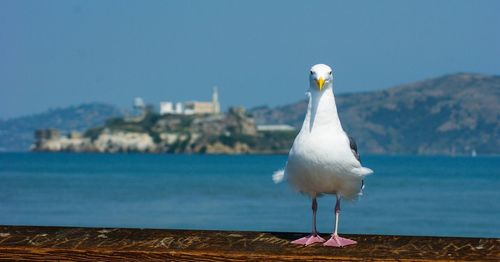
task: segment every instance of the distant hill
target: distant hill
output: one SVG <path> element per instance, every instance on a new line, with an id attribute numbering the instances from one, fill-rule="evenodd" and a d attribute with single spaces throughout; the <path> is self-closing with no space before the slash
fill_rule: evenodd
<path id="1" fill-rule="evenodd" d="M 122 114 L 118 108 L 112 105 L 100 103 L 89 103 L 80 105 L 63 108 L 53 109 L 43 113 L 5 120 L 0 120 L 0 151 L 27 151 L 34 140 L 34 130 L 42 128 L 55 128 L 63 132 L 68 132 L 73 130 L 78 131 L 83 131 L 91 127 L 101 125 L 109 118 L 118 116 Z"/>
<path id="2" fill-rule="evenodd" d="M 461 154 L 470 155 L 473 150 L 480 154 L 500 154 L 500 76 L 490 76 L 478 74 L 459 73 L 390 88 L 385 90 L 361 93 L 342 94 L 337 96 L 337 103 L 341 119 L 345 130 L 356 139 L 361 152 L 399 154 L 446 154 L 450 155 Z M 307 101 L 300 101 L 295 103 L 274 108 L 260 107 L 250 110 L 259 124 L 281 123 L 292 125 L 300 129 L 307 107 Z"/>

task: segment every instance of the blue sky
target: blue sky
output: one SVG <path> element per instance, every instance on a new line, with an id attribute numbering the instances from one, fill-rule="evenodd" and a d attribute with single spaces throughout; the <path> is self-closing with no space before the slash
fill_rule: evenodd
<path id="1" fill-rule="evenodd" d="M 40 112 L 46 109 L 96 101 L 111 103 L 124 107 L 131 105 L 133 97 L 140 96 L 148 102 L 156 104 L 163 100 L 204 100 L 210 98 L 211 87 L 218 85 L 223 108 L 232 105 L 254 106 L 261 105 L 279 105 L 303 99 L 307 84 L 308 70 L 314 63 L 326 63 L 334 67 L 336 93 L 341 93 L 374 90 L 450 73 L 465 72 L 500 74 L 500 1 L 200 1 L 4 1 L 0 2 L 0 119 Z"/>

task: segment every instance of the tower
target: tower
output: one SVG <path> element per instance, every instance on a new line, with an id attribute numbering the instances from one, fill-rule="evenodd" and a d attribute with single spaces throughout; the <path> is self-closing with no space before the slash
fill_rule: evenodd
<path id="1" fill-rule="evenodd" d="M 216 86 L 213 88 L 212 99 L 213 114 L 219 114 L 220 112 L 220 106 L 218 98 L 218 90 Z"/>

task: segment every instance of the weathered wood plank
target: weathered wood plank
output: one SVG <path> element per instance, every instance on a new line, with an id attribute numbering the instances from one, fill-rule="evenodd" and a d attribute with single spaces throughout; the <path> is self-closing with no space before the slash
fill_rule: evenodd
<path id="1" fill-rule="evenodd" d="M 58 260 L 107 261 L 126 260 L 133 261 L 156 260 L 195 261 L 291 261 L 296 260 L 379 261 L 483 261 L 487 260 L 500 261 L 500 239 L 486 238 L 415 237 L 409 236 L 345 235 L 357 241 L 358 245 L 339 249 L 324 247 L 320 245 L 305 247 L 290 244 L 289 241 L 305 234 L 291 233 L 265 232 L 198 231 L 190 230 L 130 229 L 76 228 L 62 227 L 44 227 L 0 226 L 0 260 L 31 260 L 38 261 Z"/>

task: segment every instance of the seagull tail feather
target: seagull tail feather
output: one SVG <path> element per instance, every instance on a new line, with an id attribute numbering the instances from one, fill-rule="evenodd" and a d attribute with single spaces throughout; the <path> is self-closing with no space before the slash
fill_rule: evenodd
<path id="1" fill-rule="evenodd" d="M 285 173 L 284 169 L 280 169 L 280 170 L 275 171 L 272 176 L 272 179 L 275 184 L 281 183 L 285 178 Z"/>
<path id="2" fill-rule="evenodd" d="M 363 177 L 367 175 L 369 175 L 373 174 L 373 170 L 370 169 L 365 167 L 356 167 L 358 168 L 354 168 L 350 171 L 357 175 Z"/>

